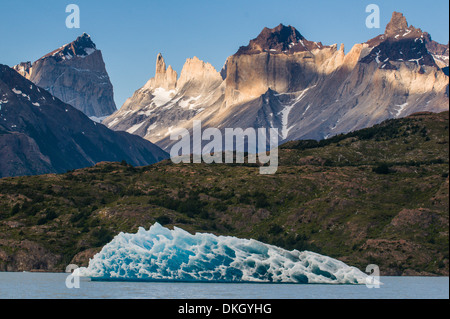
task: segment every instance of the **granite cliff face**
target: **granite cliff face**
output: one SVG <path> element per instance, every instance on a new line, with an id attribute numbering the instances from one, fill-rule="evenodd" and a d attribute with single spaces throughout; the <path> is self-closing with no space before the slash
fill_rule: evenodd
<path id="1" fill-rule="evenodd" d="M 318 79 L 319 73 L 328 73 L 335 68 L 334 64 L 341 63 L 344 57 L 343 45 L 339 51 L 336 46 L 325 46 L 321 43 L 306 40 L 294 27 L 280 25 L 273 29 L 265 28 L 257 38 L 250 41 L 248 46 L 240 48 L 235 55 L 229 57 L 227 61 L 226 92 L 226 98 L 227 106 L 257 98 L 264 94 L 270 89 L 279 93 L 300 91 Z"/>
<path id="2" fill-rule="evenodd" d="M 10 176 L 33 175 L 51 173 L 59 173 L 74 169 L 90 166 L 103 161 L 120 161 L 124 160 L 133 165 L 148 165 L 167 158 L 168 154 L 148 141 L 137 136 L 122 132 L 115 132 L 108 129 L 103 125 L 92 121 L 80 111 L 54 97 L 46 91 L 26 79 L 10 68 L 0 64 L 0 178 Z"/>
<path id="3" fill-rule="evenodd" d="M 172 130 L 189 122 L 199 114 L 206 115 L 213 111 L 223 103 L 224 93 L 222 77 L 211 64 L 203 62 L 196 57 L 187 60 L 178 79 L 176 72 L 169 66 L 166 70 L 166 65 L 161 54 L 159 54 L 156 63 L 156 74 L 140 89 L 135 92 L 133 96 L 126 101 L 120 110 L 104 120 L 104 124 L 114 130 L 124 131 L 141 136 L 151 141 L 156 142 L 169 137 Z"/>
<path id="4" fill-rule="evenodd" d="M 433 41 L 428 33 L 409 25 L 401 13 L 394 12 L 391 20 L 383 34 L 364 43 L 356 44 L 346 55 L 343 44 L 326 46 L 319 42 L 309 41 L 293 27 L 280 25 L 272 29 L 265 28 L 258 37 L 229 57 L 220 73 L 197 59 L 188 60 L 175 86 L 173 80 L 160 83 L 153 79 L 129 99 L 119 111 L 109 117 L 105 122 L 108 127 L 140 135 L 166 149 L 175 143 L 168 138 L 178 128 L 192 128 L 192 120 L 202 120 L 203 127 L 232 128 L 262 127 L 279 129 L 280 141 L 299 139 L 319 139 L 375 125 L 387 119 L 403 117 L 418 111 L 438 112 L 448 110 L 448 47 Z M 160 72 L 157 65 L 155 80 Z"/>
<path id="5" fill-rule="evenodd" d="M 89 35 L 85 33 L 74 41 L 59 48 L 53 51 L 31 64 L 30 62 L 21 63 L 13 67 L 15 70 L 38 86 L 43 88 L 56 97 L 78 109 L 90 117 L 95 117 L 99 118 L 107 116 L 111 114 L 117 110 L 113 96 L 113 88 L 106 70 L 101 51 L 96 48 Z"/>
<path id="6" fill-rule="evenodd" d="M 157 56 L 155 77 L 149 80 L 145 87 L 146 88 L 161 88 L 165 90 L 174 90 L 176 87 L 176 83 L 178 75 L 172 68 L 170 65 L 167 69 L 162 53 Z"/>

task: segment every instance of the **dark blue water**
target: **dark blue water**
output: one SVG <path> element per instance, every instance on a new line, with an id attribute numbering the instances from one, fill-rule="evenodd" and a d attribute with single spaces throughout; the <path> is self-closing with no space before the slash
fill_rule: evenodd
<path id="1" fill-rule="evenodd" d="M 41 273 L 0 273 L 0 299 L 20 298 L 33 299 L 69 299 L 73 298 L 82 299 L 88 298 L 93 299 L 99 298 L 104 299 L 193 299 L 449 299 L 449 277 L 380 277 L 383 284 L 380 288 L 369 289 L 364 285 L 305 285 L 283 284 L 245 284 L 189 283 L 117 282 L 101 282 L 91 281 L 85 277 L 80 280 L 80 288 L 70 289 L 66 287 L 67 274 Z"/>

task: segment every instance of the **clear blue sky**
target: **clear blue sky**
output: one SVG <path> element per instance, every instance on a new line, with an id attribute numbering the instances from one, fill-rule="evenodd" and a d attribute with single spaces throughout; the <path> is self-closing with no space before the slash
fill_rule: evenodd
<path id="1" fill-rule="evenodd" d="M 90 0 L 0 0 L 0 63 L 11 66 L 22 61 L 34 61 L 49 52 L 73 40 L 84 32 L 90 34 L 98 49 L 102 50 L 109 75 L 114 86 L 116 103 L 118 107 L 150 78 L 154 75 L 156 56 L 161 51 L 167 63 L 180 73 L 186 58 L 196 56 L 220 70 L 228 56 L 234 54 L 241 45 L 247 45 L 249 40 L 256 37 L 264 27 L 274 27 L 280 23 L 294 26 L 309 40 L 322 42 L 327 45 L 335 43 L 344 43 L 347 53 L 355 43 L 361 43 L 382 33 L 394 10 L 404 13 L 409 24 L 429 32 L 436 41 L 446 44 L 449 40 L 449 0 L 350 0 L 346 1 L 326 0 L 199 0 L 192 1 L 182 0 Z M 366 6 L 372 3 L 379 5 L 381 12 L 381 29 L 369 29 L 365 28 Z M 65 22 L 67 15 L 64 8 L 71 3 L 78 4 L 81 12 L 81 29 L 66 29 Z"/>

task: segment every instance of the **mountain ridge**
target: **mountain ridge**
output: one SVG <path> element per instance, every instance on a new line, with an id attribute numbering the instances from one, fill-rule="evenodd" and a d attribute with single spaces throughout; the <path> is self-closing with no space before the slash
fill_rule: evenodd
<path id="1" fill-rule="evenodd" d="M 258 37 L 250 41 L 248 46 L 241 46 L 235 55 L 256 54 L 264 52 L 283 53 L 287 53 L 291 54 L 298 52 L 311 51 L 315 49 L 320 49 L 324 47 L 321 42 L 316 42 L 308 41 L 298 30 L 291 26 L 286 26 L 280 23 L 278 26 L 272 29 L 265 27 L 258 36 Z"/>
<path id="2" fill-rule="evenodd" d="M 80 111 L 54 97 L 48 92 L 29 81 L 7 66 L 0 65 L 0 177 L 64 172 L 69 170 L 94 165 L 98 162 L 109 160 L 126 161 L 135 165 L 147 165 L 169 157 L 168 154 L 149 142 L 136 136 L 121 132 L 115 132 L 98 123 L 92 121 Z"/>
<path id="3" fill-rule="evenodd" d="M 72 42 L 65 45 L 45 55 L 37 60 L 42 60 L 50 57 L 54 57 L 58 61 L 71 59 L 73 57 L 85 57 L 91 54 L 95 51 L 98 51 L 95 44 L 87 33 L 83 33 L 81 36 L 77 37 L 77 39 Z"/>
<path id="4" fill-rule="evenodd" d="M 139 135 L 168 150 L 174 142 L 169 139 L 171 132 L 177 128 L 192 130 L 193 120 L 201 120 L 205 127 L 227 128 L 274 127 L 280 131 L 280 141 L 300 139 L 320 139 L 374 125 L 390 118 L 402 117 L 420 111 L 438 112 L 448 110 L 448 66 L 448 47 L 434 42 L 429 34 L 409 25 L 401 13 L 394 12 L 384 34 L 363 43 L 357 44 L 346 54 L 343 45 L 324 46 L 319 42 L 310 42 L 291 26 L 279 25 L 273 29 L 265 28 L 258 36 L 227 59 L 220 73 L 213 71 L 214 76 L 203 82 L 209 89 L 200 89 L 199 83 L 187 90 L 166 91 L 156 85 L 147 85 L 138 91 L 115 113 L 103 122 L 112 129 L 127 131 Z M 151 92 L 161 93 L 153 96 Z"/>

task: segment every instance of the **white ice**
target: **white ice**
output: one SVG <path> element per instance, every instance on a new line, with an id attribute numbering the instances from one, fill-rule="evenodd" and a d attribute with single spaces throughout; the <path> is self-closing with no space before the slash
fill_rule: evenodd
<path id="1" fill-rule="evenodd" d="M 145 121 L 140 123 L 139 123 L 135 125 L 134 125 L 125 131 L 131 134 L 134 134 L 144 123 L 145 125 Z"/>
<path id="2" fill-rule="evenodd" d="M 397 118 L 399 117 L 409 103 L 407 101 L 406 103 L 399 105 L 397 105 L 395 106 L 400 108 L 397 110 L 397 114 L 394 116 Z"/>
<path id="3" fill-rule="evenodd" d="M 227 236 L 217 236 L 206 233 L 197 233 L 193 235 L 177 227 L 170 230 L 156 223 L 147 230 L 140 228 L 136 234 L 120 233 L 96 255 L 91 259 L 87 268 L 77 268 L 75 275 L 93 278 L 97 280 L 161 281 L 216 282 L 250 282 L 344 284 L 365 284 L 368 276 L 356 268 L 348 266 L 342 262 L 332 258 L 307 251 L 290 251 L 254 240 L 243 239 Z"/>
<path id="4" fill-rule="evenodd" d="M 166 90 L 163 88 L 158 88 L 154 90 L 153 95 L 154 95 L 153 102 L 157 108 L 164 105 L 170 101 L 176 93 L 176 91 L 174 90 Z"/>
<path id="5" fill-rule="evenodd" d="M 308 90 L 315 87 L 315 85 L 310 88 L 308 88 L 300 92 L 299 96 L 293 100 L 291 104 L 286 105 L 282 111 L 278 114 L 281 114 L 282 116 L 281 120 L 282 124 L 282 128 L 281 133 L 282 138 L 285 139 L 288 137 L 289 131 L 296 125 L 294 125 L 290 127 L 288 125 L 289 119 L 289 115 L 291 111 L 297 103 L 299 103 L 304 97 Z"/>

